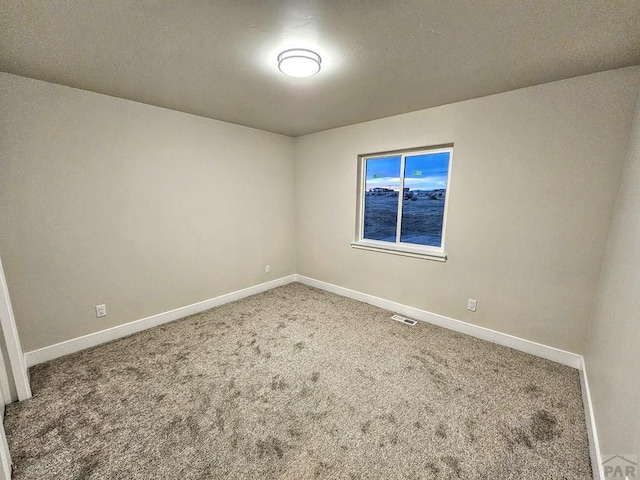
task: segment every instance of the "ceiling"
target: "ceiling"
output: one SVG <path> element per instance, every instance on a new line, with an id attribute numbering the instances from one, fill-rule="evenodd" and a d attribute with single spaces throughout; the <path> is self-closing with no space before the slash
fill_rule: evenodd
<path id="1" fill-rule="evenodd" d="M 149 2 L 117 0 L 0 0 L 0 70 L 7 72 L 293 136 L 295 136 L 608 69 L 640 64 L 640 0 L 379 0 L 289 1 L 267 0 L 169 0 Z M 323 57 L 321 73 L 303 80 L 285 76 L 278 71 L 276 57 L 281 50 L 295 48 L 312 48 Z"/>

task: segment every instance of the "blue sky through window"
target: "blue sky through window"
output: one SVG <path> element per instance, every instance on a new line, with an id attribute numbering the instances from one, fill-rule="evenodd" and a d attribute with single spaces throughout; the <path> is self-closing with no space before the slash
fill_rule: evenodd
<path id="1" fill-rule="evenodd" d="M 416 155 L 407 155 L 405 163 L 405 187 L 414 190 L 432 190 L 446 188 L 447 181 L 450 152 L 439 152 Z M 400 156 L 368 159 L 366 165 L 366 190 L 379 187 L 398 190 L 400 182 Z"/>

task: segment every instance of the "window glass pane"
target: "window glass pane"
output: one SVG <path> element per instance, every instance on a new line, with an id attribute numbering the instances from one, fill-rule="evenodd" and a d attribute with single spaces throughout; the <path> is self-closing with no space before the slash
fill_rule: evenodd
<path id="1" fill-rule="evenodd" d="M 364 227 L 363 238 L 368 239 L 395 242 L 397 225 L 398 209 L 398 195 L 400 184 L 400 172 L 401 156 L 385 157 L 387 158 L 366 159 L 366 165 L 364 214 Z"/>
<path id="2" fill-rule="evenodd" d="M 438 153 L 414 155 L 405 157 L 405 177 L 404 184 L 401 233 L 401 242 L 440 247 L 442 239 L 442 234 L 450 152 L 445 152 Z"/>

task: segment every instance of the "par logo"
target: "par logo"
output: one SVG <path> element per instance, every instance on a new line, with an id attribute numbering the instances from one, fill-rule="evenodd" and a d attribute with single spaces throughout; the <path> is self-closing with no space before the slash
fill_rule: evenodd
<path id="1" fill-rule="evenodd" d="M 640 478 L 638 470 L 637 459 L 637 455 L 625 455 L 616 454 L 612 455 L 604 455 L 602 464 L 604 471 L 605 479 L 618 479 L 631 480 Z"/>

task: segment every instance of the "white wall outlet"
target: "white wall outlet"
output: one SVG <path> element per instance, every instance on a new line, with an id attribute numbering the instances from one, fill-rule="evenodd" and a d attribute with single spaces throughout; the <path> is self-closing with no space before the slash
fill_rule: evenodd
<path id="1" fill-rule="evenodd" d="M 105 303 L 100 305 L 98 305 L 95 307 L 96 313 L 96 315 L 98 318 L 107 316 L 107 311 Z"/>
<path id="2" fill-rule="evenodd" d="M 476 299 L 468 299 L 467 309 L 474 312 L 476 311 L 477 302 Z"/>
<path id="3" fill-rule="evenodd" d="M 269 274 L 271 270 L 270 265 L 266 265 L 265 268 L 265 274 Z"/>

